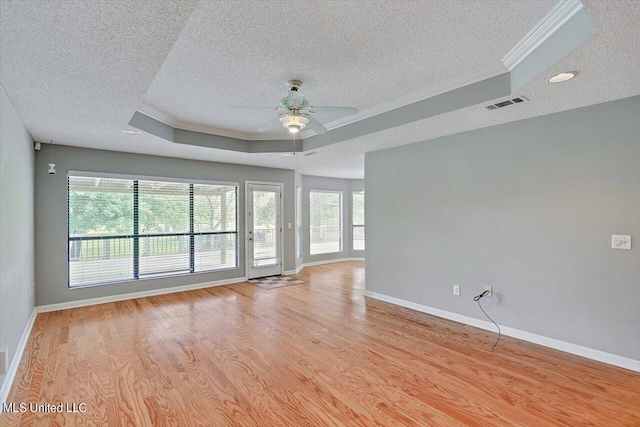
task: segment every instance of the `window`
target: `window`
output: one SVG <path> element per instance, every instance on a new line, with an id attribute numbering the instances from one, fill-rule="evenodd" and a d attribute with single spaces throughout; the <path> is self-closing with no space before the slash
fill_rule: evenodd
<path id="1" fill-rule="evenodd" d="M 296 187 L 296 196 L 295 204 L 296 202 L 295 210 L 296 208 L 295 217 L 295 226 L 296 252 L 296 257 L 299 259 L 303 257 L 302 248 L 302 187 Z"/>
<path id="2" fill-rule="evenodd" d="M 365 250 L 365 234 L 364 211 L 364 192 L 352 192 L 352 222 L 353 250 Z"/>
<path id="3" fill-rule="evenodd" d="M 68 284 L 70 288 L 166 276 L 176 274 L 186 274 L 238 267 L 237 212 L 237 184 L 227 184 L 176 182 L 162 179 L 122 178 L 111 175 L 70 173 L 68 180 Z"/>
<path id="4" fill-rule="evenodd" d="M 310 254 L 312 255 L 336 252 L 342 251 L 342 192 L 321 191 L 311 190 L 310 193 Z"/>

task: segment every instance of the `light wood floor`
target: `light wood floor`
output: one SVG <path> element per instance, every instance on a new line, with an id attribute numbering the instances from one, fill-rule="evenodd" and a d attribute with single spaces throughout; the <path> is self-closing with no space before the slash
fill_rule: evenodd
<path id="1" fill-rule="evenodd" d="M 413 425 L 536 426 L 607 426 L 640 425 L 640 374 L 505 337 L 493 354 L 490 350 L 495 334 L 363 297 L 364 267 L 360 261 L 305 268 L 299 276 L 307 283 L 268 291 L 245 283 L 42 314 L 37 319 L 8 402 L 86 402 L 86 414 L 2 414 L 0 425 L 135 426 L 378 426 Z"/>

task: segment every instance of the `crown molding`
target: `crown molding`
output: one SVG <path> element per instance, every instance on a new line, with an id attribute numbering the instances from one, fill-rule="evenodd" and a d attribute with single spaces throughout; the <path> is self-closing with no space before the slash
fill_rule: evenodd
<path id="1" fill-rule="evenodd" d="M 184 122 L 173 118 L 167 114 L 160 111 L 143 103 L 138 106 L 137 111 L 174 128 L 179 129 L 203 133 L 250 141 L 259 140 L 282 140 L 282 135 L 263 134 L 257 135 L 253 133 L 220 129 L 213 127 Z"/>
<path id="2" fill-rule="evenodd" d="M 329 130 L 343 126 L 432 97 L 511 71 L 516 66 L 583 8 L 581 0 L 562 0 L 530 31 L 502 58 L 501 63 L 488 69 L 478 71 L 458 78 L 452 79 L 435 86 L 419 91 L 414 92 L 406 96 L 362 111 L 356 115 L 344 117 L 324 125 Z M 316 135 L 315 131 L 309 130 L 300 134 L 303 139 Z"/>
<path id="3" fill-rule="evenodd" d="M 340 127 L 420 101 L 435 96 L 508 72 L 501 62 L 490 68 L 465 75 L 422 90 L 416 91 L 402 97 L 361 111 L 357 115 L 348 116 L 323 124 L 329 130 Z M 282 135 L 258 135 L 246 132 L 223 130 L 211 127 L 179 121 L 168 115 L 145 104 L 141 103 L 137 109 L 137 111 L 174 128 L 246 140 L 252 141 L 257 140 L 277 140 L 282 139 Z M 315 131 L 309 129 L 301 133 L 300 138 L 304 139 L 316 135 Z"/>
<path id="4" fill-rule="evenodd" d="M 471 73 L 457 78 L 451 79 L 431 87 L 416 91 L 404 96 L 372 107 L 361 111 L 357 115 L 346 116 L 323 125 L 329 130 L 344 126 L 418 102 L 448 92 L 509 72 L 513 69 L 584 7 L 580 0 L 562 0 L 502 58 L 501 62 L 489 68 Z M 282 135 L 261 134 L 223 129 L 180 121 L 168 115 L 145 104 L 140 104 L 138 111 L 173 128 L 251 141 L 264 140 L 282 140 Z M 308 129 L 300 133 L 301 140 L 317 135 L 315 131 Z"/>
<path id="5" fill-rule="evenodd" d="M 168 115 L 145 104 L 141 103 L 136 110 L 154 119 L 159 121 L 172 127 L 177 127 L 177 122 L 173 118 Z"/>
<path id="6" fill-rule="evenodd" d="M 530 31 L 502 58 L 502 62 L 506 68 L 510 71 L 514 68 L 578 12 L 583 9 L 583 5 L 580 0 L 562 0 Z"/>
<path id="7" fill-rule="evenodd" d="M 413 92 L 407 95 L 375 106 L 361 111 L 357 115 L 346 116 L 323 125 L 329 130 L 340 127 L 368 118 L 400 108 L 413 103 L 417 102 L 461 88 L 468 85 L 500 75 L 508 72 L 503 63 L 499 63 L 489 68 L 478 71 L 456 78 L 448 80 L 440 84 L 427 88 Z M 314 130 L 303 131 L 301 135 L 303 139 L 308 138 L 317 134 Z"/>

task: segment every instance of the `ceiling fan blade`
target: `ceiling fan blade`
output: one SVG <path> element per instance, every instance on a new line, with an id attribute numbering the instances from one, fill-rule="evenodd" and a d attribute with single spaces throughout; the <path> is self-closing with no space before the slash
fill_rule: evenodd
<path id="1" fill-rule="evenodd" d="M 258 132 L 264 132 L 271 129 L 276 130 L 281 126 L 280 120 L 281 116 L 277 116 L 273 118 L 268 122 L 257 129 Z"/>
<path id="2" fill-rule="evenodd" d="M 348 115 L 353 115 L 358 113 L 358 109 L 351 107 L 343 107 L 321 106 L 311 106 L 310 109 L 317 113 L 330 113 Z"/>
<path id="3" fill-rule="evenodd" d="M 305 115 L 305 116 L 309 121 L 306 126 L 313 130 L 318 134 L 323 134 L 327 132 L 327 129 L 318 121 L 310 115 Z"/>
<path id="4" fill-rule="evenodd" d="M 235 105 L 233 106 L 229 106 L 229 108 L 234 109 L 254 110 L 275 110 L 279 108 L 272 106 L 239 106 Z"/>

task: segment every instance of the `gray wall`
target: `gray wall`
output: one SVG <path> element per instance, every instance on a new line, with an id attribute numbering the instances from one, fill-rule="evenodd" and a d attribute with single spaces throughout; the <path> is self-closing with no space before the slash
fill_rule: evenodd
<path id="1" fill-rule="evenodd" d="M 364 189 L 364 180 L 352 180 L 322 177 L 302 175 L 302 179 L 303 199 L 302 197 L 303 213 L 302 217 L 303 225 L 303 258 L 305 263 L 333 260 L 338 259 L 352 257 L 360 257 L 364 256 L 364 251 L 352 251 L 352 203 L 351 192 Z M 322 190 L 343 191 L 343 250 L 338 253 L 334 253 L 315 255 L 310 255 L 310 190 Z"/>
<path id="2" fill-rule="evenodd" d="M 57 175 L 48 175 L 49 151 L 47 147 L 36 155 L 36 174 L 35 242 L 36 272 L 36 305 L 43 305 L 192 284 L 241 277 L 245 277 L 245 225 L 244 220 L 245 180 L 284 183 L 284 270 L 295 270 L 295 229 L 287 229 L 287 223 L 294 223 L 294 171 L 143 155 L 89 149 L 55 145 L 53 151 Z M 143 175 L 153 176 L 239 182 L 239 224 L 240 258 L 239 269 L 158 279 L 142 280 L 117 284 L 70 290 L 67 285 L 67 175 L 69 170 Z"/>
<path id="3" fill-rule="evenodd" d="M 618 101 L 502 125 L 367 154 L 365 159 L 367 247 L 366 290 L 485 320 L 472 297 L 482 291 L 484 285 L 492 285 L 497 296 L 485 302 L 488 312 L 498 324 L 635 359 L 640 359 L 640 96 Z M 611 249 L 611 234 L 632 234 L 634 248 L 629 251 Z M 454 297 L 451 287 L 459 284 L 463 295 Z"/>
<path id="4" fill-rule="evenodd" d="M 34 282 L 34 158 L 33 141 L 3 88 L 0 84 L 0 274 L 0 348 L 8 348 L 9 365 L 12 361 L 19 343 L 34 307 L 34 299 L 32 289 Z M 4 384 L 6 375 L 0 375 L 0 385 Z"/>
<path id="5" fill-rule="evenodd" d="M 295 172 L 294 183 L 295 183 L 295 187 L 298 188 L 298 187 L 302 188 L 302 176 L 299 172 Z M 302 257 L 298 258 L 296 254 L 296 259 L 295 264 L 296 270 L 300 267 L 301 267 L 304 262 L 304 257 Z M 295 220 L 293 225 L 294 229 L 294 238 L 295 236 Z M 303 223 L 302 230 L 304 230 L 304 225 Z M 304 243 L 304 238 L 302 240 Z"/>

